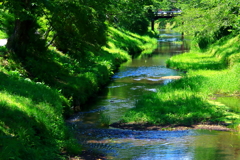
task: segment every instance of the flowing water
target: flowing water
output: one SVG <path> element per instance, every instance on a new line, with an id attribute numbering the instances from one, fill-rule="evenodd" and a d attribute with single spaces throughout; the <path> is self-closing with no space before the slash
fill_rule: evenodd
<path id="1" fill-rule="evenodd" d="M 112 81 L 103 91 L 99 96 L 92 100 L 91 104 L 88 105 L 89 110 L 77 114 L 68 120 L 69 124 L 73 127 L 80 142 L 85 147 L 90 150 L 96 151 L 105 155 L 107 159 L 152 160 L 205 160 L 225 160 L 240 159 L 240 136 L 234 132 L 199 130 L 171 131 L 142 131 L 124 130 L 102 126 L 102 121 L 110 121 L 110 123 L 118 121 L 127 109 L 134 107 L 135 102 L 142 94 L 154 92 L 161 86 L 171 82 L 171 80 L 161 80 L 159 77 L 179 75 L 183 73 L 165 67 L 165 61 L 173 55 L 188 51 L 188 39 L 182 40 L 182 35 L 171 31 L 162 30 L 158 42 L 158 47 L 152 55 L 141 57 L 128 62 L 122 65 L 117 73 L 112 77 Z"/>

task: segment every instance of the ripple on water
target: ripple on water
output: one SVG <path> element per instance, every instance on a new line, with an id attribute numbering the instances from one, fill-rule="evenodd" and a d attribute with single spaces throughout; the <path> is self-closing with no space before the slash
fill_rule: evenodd
<path id="1" fill-rule="evenodd" d="M 95 138 L 95 140 L 90 139 L 86 141 L 86 146 L 87 146 L 93 149 L 97 149 L 97 150 L 107 154 L 114 159 L 118 159 L 118 158 L 122 159 L 132 157 L 131 159 L 135 159 L 150 158 L 162 156 L 167 154 L 171 154 L 172 159 L 174 154 L 181 154 L 185 153 L 184 149 L 186 141 L 188 141 L 189 137 L 197 135 L 193 131 L 189 130 L 181 131 L 136 131 L 132 130 L 110 129 L 90 129 L 88 130 L 79 130 L 79 134 L 86 134 L 90 137 Z"/>
<path id="2" fill-rule="evenodd" d="M 149 139 L 147 140 L 156 139 L 165 139 L 176 138 L 180 138 L 185 136 L 196 135 L 196 133 L 190 130 L 172 131 L 140 131 L 130 130 L 112 129 L 104 129 L 94 128 L 96 129 L 91 129 L 84 131 L 83 132 L 80 128 L 79 133 L 82 134 L 89 134 L 89 133 L 94 137 L 100 138 L 99 139 L 108 137 L 109 138 L 123 138 L 144 139 Z"/>
<path id="3" fill-rule="evenodd" d="M 159 77 L 173 75 L 179 75 L 179 72 L 165 67 L 166 66 L 153 66 L 149 67 L 127 67 L 121 71 L 115 74 L 114 74 L 112 78 L 117 79 L 127 77 Z"/>

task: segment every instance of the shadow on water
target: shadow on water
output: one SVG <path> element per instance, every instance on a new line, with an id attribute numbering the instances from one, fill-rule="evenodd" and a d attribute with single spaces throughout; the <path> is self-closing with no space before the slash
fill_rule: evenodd
<path id="1" fill-rule="evenodd" d="M 200 130 L 170 131 L 144 131 L 124 130 L 108 127 L 103 127 L 100 120 L 102 116 L 108 117 L 109 124 L 118 121 L 125 112 L 130 108 L 134 107 L 135 101 L 144 93 L 148 93 L 155 92 L 159 86 L 169 83 L 172 80 L 163 80 L 159 77 L 181 75 L 182 73 L 165 67 L 165 61 L 173 55 L 185 52 L 189 49 L 188 47 L 189 39 L 181 40 L 181 34 L 170 31 L 161 30 L 158 48 L 154 51 L 152 55 L 134 59 L 122 65 L 117 73 L 112 77 L 112 81 L 102 92 L 99 96 L 91 100 L 92 102 L 88 104 L 90 110 L 78 113 L 69 119 L 68 122 L 76 132 L 77 139 L 88 149 L 105 154 L 107 159 L 118 159 L 151 160 L 155 159 L 168 160 L 211 160 L 216 159 L 221 160 L 240 159 L 240 138 L 237 133 L 216 131 Z"/>

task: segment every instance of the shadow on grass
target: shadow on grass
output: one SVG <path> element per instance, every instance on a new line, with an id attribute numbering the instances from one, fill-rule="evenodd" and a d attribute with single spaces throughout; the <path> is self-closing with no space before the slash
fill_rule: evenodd
<path id="1" fill-rule="evenodd" d="M 96 59 L 89 58 L 84 60 L 85 62 L 80 64 L 80 62 L 65 55 L 58 54 L 57 52 L 52 51 L 44 57 L 38 58 L 40 57 L 33 57 L 28 59 L 27 61 L 23 62 L 25 70 L 27 70 L 29 76 L 36 81 L 43 82 L 53 88 L 60 91 L 66 98 L 73 100 L 73 106 L 79 106 L 84 103 L 89 97 L 98 91 L 100 86 L 106 83 L 106 80 L 108 80 L 110 75 L 111 69 L 108 69 L 106 65 L 96 62 Z M 110 60 L 114 59 L 114 57 L 109 57 Z"/>
<path id="2" fill-rule="evenodd" d="M 69 105 L 66 99 L 61 96 L 56 90 L 51 89 L 45 85 L 41 83 L 37 83 L 33 82 L 29 79 L 24 79 L 17 76 L 11 75 L 7 75 L 2 72 L 0 72 L 0 80 L 1 78 L 0 85 L 0 91 L 5 91 L 9 94 L 24 97 L 34 101 L 34 103 L 40 103 L 42 102 L 50 104 L 55 110 L 56 113 L 61 112 L 62 106 L 65 105 Z"/>
<path id="3" fill-rule="evenodd" d="M 42 123 L 38 121 L 33 117 L 19 110 L 10 107 L 2 102 L 0 104 L 1 111 L 0 114 L 1 127 L 0 132 L 0 156 L 2 160 L 13 159 L 17 158 L 28 160 L 37 159 L 41 160 L 42 159 L 57 159 L 59 152 L 59 148 L 57 142 L 56 135 L 53 135 L 51 131 L 45 127 Z"/>
<path id="4" fill-rule="evenodd" d="M 67 129 L 63 120 L 63 104 L 69 105 L 65 98 L 55 90 L 51 89 L 42 83 L 37 83 L 33 82 L 28 79 L 24 79 L 10 72 L 8 75 L 0 72 L 0 113 L 0 159 L 30 159 L 59 159 L 60 152 L 66 145 L 72 138 Z"/>

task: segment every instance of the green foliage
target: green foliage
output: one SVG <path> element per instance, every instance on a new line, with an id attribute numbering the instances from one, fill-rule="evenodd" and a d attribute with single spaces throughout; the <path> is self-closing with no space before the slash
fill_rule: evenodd
<path id="1" fill-rule="evenodd" d="M 156 5 L 155 1 L 154 0 L 140 1 L 131 0 L 129 1 L 121 0 L 117 2 L 118 3 L 112 1 L 110 8 L 107 13 L 109 23 L 120 27 L 125 29 L 142 35 L 147 33 L 149 24 L 153 17 L 153 12 Z"/>
<path id="2" fill-rule="evenodd" d="M 5 9 L 4 15 L 7 13 L 11 13 L 15 19 L 14 26 L 11 31 L 12 34 L 9 39 L 7 46 L 13 52 L 20 58 L 24 60 L 28 57 L 41 55 L 41 52 L 54 42 L 55 46 L 61 50 L 67 52 L 73 56 L 79 58 L 86 56 L 86 51 L 95 48 L 96 51 L 106 44 L 106 33 L 107 28 L 104 22 L 106 18 L 105 13 L 108 5 L 108 1 L 82 1 L 78 0 L 70 1 L 57 1 L 59 0 L 51 1 L 39 1 L 41 0 L 33 1 L 34 0 L 26 1 L 21 0 L 19 1 L 11 0 L 3 3 L 1 7 Z M 82 18 L 78 18 L 80 14 Z"/>
<path id="3" fill-rule="evenodd" d="M 14 25 L 13 27 L 14 21 L 13 15 L 9 13 L 4 11 L 4 10 L 0 8 L 0 38 L 2 39 L 7 38 L 11 35 Z"/>
<path id="4" fill-rule="evenodd" d="M 214 0 L 197 0 L 195 1 L 183 0 L 179 2 L 179 7 L 183 10 L 182 16 L 178 16 L 176 19 L 178 20 L 180 26 L 178 30 L 187 34 L 193 35 L 198 42 L 201 48 L 206 47 L 206 44 L 210 44 L 224 36 L 232 32 L 238 35 L 239 31 L 239 2 L 235 1 L 227 0 L 222 0 L 218 1 Z"/>
<path id="5" fill-rule="evenodd" d="M 56 39 L 55 44 L 61 51 L 67 52 L 72 55 L 78 58 L 78 59 L 88 55 L 86 55 L 86 50 L 91 50 L 93 47 L 96 51 L 106 44 L 106 33 L 107 27 L 104 22 L 106 18 L 103 11 L 104 11 L 108 4 L 107 1 L 103 2 L 103 1 L 65 1 L 61 3 L 55 8 L 52 14 L 50 23 L 56 35 Z M 81 15 L 81 18 L 78 16 Z"/>
<path id="6" fill-rule="evenodd" d="M 84 60 L 84 56 L 86 58 L 89 50 L 93 53 L 99 52 L 100 48 L 107 44 L 107 38 L 106 31 L 108 30 L 105 22 L 108 17 L 108 22 L 112 23 L 111 19 L 114 18 L 118 20 L 117 25 L 131 31 L 143 34 L 147 33 L 149 24 L 149 9 L 153 5 L 153 1 L 121 1 L 117 2 L 109 0 L 107 1 L 90 1 L 86 0 L 62 1 L 57 0 L 51 1 L 39 1 L 41 0 L 33 1 L 19 1 L 11 0 L 3 3 L 4 9 L 15 16 L 15 27 L 6 47 L 16 53 L 16 55 L 25 61 L 26 57 L 39 56 L 46 56 L 41 54 L 46 48 L 53 44 L 55 46 L 60 50 L 75 58 Z M 80 14 L 82 18 L 78 18 Z"/>
<path id="7" fill-rule="evenodd" d="M 158 23 L 158 28 L 163 29 L 163 28 L 166 29 L 172 29 L 176 27 L 176 23 L 174 19 L 166 19 L 160 18 L 162 19 L 159 19 L 155 22 Z"/>
<path id="8" fill-rule="evenodd" d="M 7 36 L 5 32 L 2 32 L 0 29 L 0 39 L 4 39 L 8 37 Z"/>

